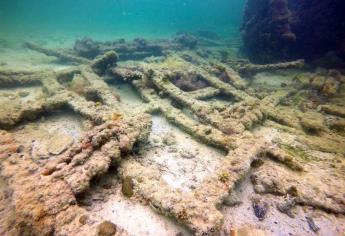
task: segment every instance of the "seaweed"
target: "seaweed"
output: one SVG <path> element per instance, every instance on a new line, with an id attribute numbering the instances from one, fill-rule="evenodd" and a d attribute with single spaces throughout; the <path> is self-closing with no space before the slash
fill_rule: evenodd
<path id="1" fill-rule="evenodd" d="M 295 157 L 298 157 L 307 162 L 311 161 L 311 158 L 309 154 L 304 150 L 300 148 L 291 146 L 291 145 L 279 143 L 278 146 L 289 153 L 290 154 Z"/>
<path id="2" fill-rule="evenodd" d="M 218 180 L 224 183 L 228 182 L 230 178 L 230 177 L 229 173 L 223 172 L 218 175 Z"/>

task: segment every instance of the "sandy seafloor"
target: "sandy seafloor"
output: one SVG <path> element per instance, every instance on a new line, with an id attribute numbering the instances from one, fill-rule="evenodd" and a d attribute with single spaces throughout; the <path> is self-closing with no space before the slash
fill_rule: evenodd
<path id="1" fill-rule="evenodd" d="M 153 116 L 153 126 L 149 146 L 141 155 L 139 159 L 143 165 L 155 165 L 163 174 L 163 178 L 169 185 L 186 191 L 201 181 L 206 174 L 215 170 L 219 167 L 219 160 L 224 157 L 224 153 L 196 142 L 189 136 L 168 123 L 162 116 Z M 148 206 L 134 199 L 128 199 L 123 196 L 114 170 L 110 170 L 103 180 L 95 181 L 81 202 L 87 210 L 99 215 L 128 231 L 130 235 L 143 236 L 176 235 L 182 231 L 182 235 L 192 235 L 186 229 L 175 222 L 155 212 Z M 251 199 L 255 194 L 250 180 L 246 179 L 238 188 L 242 204 L 232 207 L 223 206 L 222 211 L 225 217 L 225 224 L 228 229 L 233 228 L 252 227 L 262 229 L 273 235 L 316 235 L 310 229 L 304 216 L 312 216 L 315 222 L 320 228 L 318 235 L 341 235 L 345 230 L 345 217 L 339 217 L 306 207 L 297 207 L 297 216 L 293 219 L 279 212 L 275 206 L 277 196 L 264 195 L 260 196 L 269 203 L 269 211 L 265 220 L 259 221 L 252 212 Z M 43 158 L 50 153 L 61 153 L 64 149 L 64 144 L 75 141 L 87 130 L 88 124 L 80 117 L 73 114 L 58 113 L 43 117 L 36 121 L 24 123 L 11 131 L 19 141 L 26 143 L 34 142 L 33 155 L 38 155 Z M 17 42 L 15 48 L 0 48 L 0 68 L 28 70 L 44 68 L 58 70 L 66 68 L 70 65 L 62 65 L 54 58 L 46 56 L 30 50 L 17 47 L 21 44 Z M 41 93 L 38 88 L 31 87 L 16 89 L 0 89 L 0 109 L 5 108 L 7 99 L 25 99 L 29 102 Z M 123 105 L 128 109 L 136 109 L 144 103 L 129 85 L 112 85 L 113 90 L 120 95 Z M 69 37 L 62 38 L 51 36 L 43 44 L 48 47 L 62 47 L 71 46 L 75 38 Z M 285 78 L 266 73 L 257 75 L 261 83 L 276 85 L 291 78 L 288 74 Z M 175 141 L 167 146 L 163 141 L 167 135 L 172 136 Z M 271 130 L 263 128 L 256 131 L 270 135 Z M 28 92 L 28 96 L 21 98 L 19 94 L 21 89 Z M 108 181 L 112 187 L 102 188 L 102 181 Z M 106 36 L 112 38 L 117 35 Z"/>

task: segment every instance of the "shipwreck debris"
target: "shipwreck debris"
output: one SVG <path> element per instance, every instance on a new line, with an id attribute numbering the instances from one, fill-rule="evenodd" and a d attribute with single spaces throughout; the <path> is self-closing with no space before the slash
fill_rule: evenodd
<path id="1" fill-rule="evenodd" d="M 14 179 L 9 186 L 15 192 L 13 201 L 19 202 L 15 209 L 18 219 L 18 232 L 30 231 L 38 234 L 54 232 L 75 233 L 76 228 L 70 225 L 76 224 L 86 231 L 110 236 L 121 228 L 99 218 L 92 218 L 97 224 L 89 225 L 91 218 L 78 204 L 75 197 L 86 192 L 92 179 L 107 172 L 110 167 L 117 167 L 123 194 L 132 199 L 141 199 L 161 214 L 174 218 L 197 235 L 216 234 L 222 230 L 224 217 L 219 209 L 222 204 L 237 204 L 241 200 L 229 195 L 246 176 L 250 176 L 256 194 L 269 193 L 280 196 L 291 196 L 294 200 L 278 207 L 280 211 L 292 216 L 289 208 L 300 205 L 309 206 L 329 212 L 341 214 L 345 212 L 344 201 L 338 190 L 343 187 L 342 167 L 334 167 L 333 153 L 321 158 L 316 153 L 328 148 L 338 155 L 343 155 L 343 148 L 339 145 L 345 138 L 332 130 L 338 127 L 330 122 L 342 117 L 343 104 L 331 100 L 317 108 L 299 109 L 282 102 L 296 95 L 298 91 L 309 89 L 304 78 L 296 79 L 297 86 L 288 85 L 277 91 L 268 90 L 266 96 L 260 97 L 251 91 L 251 84 L 240 76 L 270 70 L 303 67 L 302 61 L 272 65 L 252 65 L 242 61 L 241 67 L 226 61 L 211 63 L 197 54 L 191 54 L 188 58 L 178 53 L 196 47 L 194 40 L 189 38 L 188 47 L 175 40 L 151 41 L 140 39 L 130 41 L 98 42 L 88 39 L 77 42 L 73 49 L 59 50 L 44 49 L 28 44 L 31 49 L 78 64 L 66 70 L 56 71 L 47 70 L 27 72 L 0 70 L 0 84 L 9 87 L 35 84 L 41 88 L 43 96 L 27 105 L 22 103 L 10 114 L 1 115 L 1 129 L 11 129 L 26 120 L 34 120 L 45 114 L 61 110 L 71 110 L 92 123 L 92 128 L 82 136 L 81 140 L 37 164 L 25 147 L 20 147 L 4 132 L 1 137 L 6 145 L 2 149 L 2 174 Z M 138 158 L 141 144 L 145 144 L 151 129 L 150 114 L 160 113 L 168 121 L 197 140 L 224 151 L 224 156 L 216 170 L 205 176 L 197 185 L 185 192 L 169 184 L 156 166 L 144 166 Z M 146 103 L 139 109 L 123 109 L 123 104 L 109 87 L 110 81 L 130 84 Z M 252 206 L 257 219 L 262 220 L 267 216 L 268 203 L 254 200 Z M 321 181 L 309 181 L 316 178 L 313 170 L 319 167 L 321 177 L 327 179 L 331 170 L 337 181 L 327 186 Z M 14 174 L 26 165 L 33 166 L 23 174 L 38 186 L 26 185 L 23 176 Z M 181 159 L 191 161 L 201 153 L 191 153 L 187 150 Z M 278 135 L 290 135 L 293 141 L 287 144 Z M 176 139 L 163 139 L 162 144 L 174 146 Z M 141 61 L 136 59 L 162 55 L 166 57 Z M 340 79 L 339 74 L 331 72 L 325 75 Z M 310 117 L 318 117 L 323 122 L 311 122 Z M 324 120 L 325 116 L 337 116 L 330 119 Z M 41 197 L 51 205 L 40 202 Z M 270 130 L 270 136 L 265 133 L 265 128 Z M 37 194 L 48 191 L 53 194 Z M 323 128 L 326 124 L 333 129 Z M 337 95 L 343 92 L 337 88 Z"/>

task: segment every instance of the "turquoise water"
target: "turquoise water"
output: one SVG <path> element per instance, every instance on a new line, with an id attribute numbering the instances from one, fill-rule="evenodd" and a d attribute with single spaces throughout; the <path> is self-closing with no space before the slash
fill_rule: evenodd
<path id="1" fill-rule="evenodd" d="M 126 38 L 141 37 L 155 37 L 168 36 L 178 31 L 186 31 L 209 30 L 225 37 L 239 35 L 239 29 L 243 12 L 244 0 L 123 0 L 13 0 L 0 0 L 0 35 L 3 37 L 9 36 L 26 37 L 42 37 L 58 35 L 83 37 L 84 36 L 91 36 L 95 38 L 108 38 L 113 36 Z"/>

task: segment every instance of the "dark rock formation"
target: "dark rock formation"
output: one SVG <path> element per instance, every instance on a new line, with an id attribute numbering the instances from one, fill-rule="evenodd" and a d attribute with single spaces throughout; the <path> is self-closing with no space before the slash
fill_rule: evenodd
<path id="1" fill-rule="evenodd" d="M 76 41 L 72 51 L 72 55 L 73 54 L 90 59 L 93 59 L 100 54 L 104 54 L 109 51 L 116 51 L 120 60 L 140 60 L 146 57 L 153 56 L 161 56 L 162 54 L 163 47 L 170 47 L 170 41 L 158 42 L 154 42 L 146 40 L 141 38 L 137 38 L 132 41 L 127 42 L 123 39 L 112 41 L 100 42 L 102 41 L 95 41 L 89 38 L 84 38 L 84 39 Z"/>
<path id="2" fill-rule="evenodd" d="M 94 60 L 91 63 L 91 67 L 94 72 L 99 75 L 103 75 L 107 69 L 108 67 L 113 66 L 115 65 L 118 59 L 118 56 L 115 51 L 109 51 L 103 55 L 98 57 Z"/>
<path id="3" fill-rule="evenodd" d="M 98 55 L 100 54 L 100 49 L 99 45 L 90 38 L 83 38 L 85 39 L 78 40 L 75 42 L 74 49 L 77 55 L 91 59 L 92 59 Z"/>
<path id="4" fill-rule="evenodd" d="M 174 41 L 178 43 L 183 47 L 190 49 L 194 49 L 196 46 L 198 41 L 193 35 L 186 33 L 181 33 L 183 34 L 178 34 L 174 39 Z"/>
<path id="5" fill-rule="evenodd" d="M 326 0 L 322 1 L 302 0 L 248 0 L 245 11 L 242 29 L 242 35 L 244 42 L 244 49 L 251 61 L 258 63 L 265 63 L 297 59 L 303 58 L 308 60 L 313 61 L 331 53 L 335 57 L 345 59 L 345 14 L 342 13 L 345 8 L 345 2 L 341 0 Z"/>

